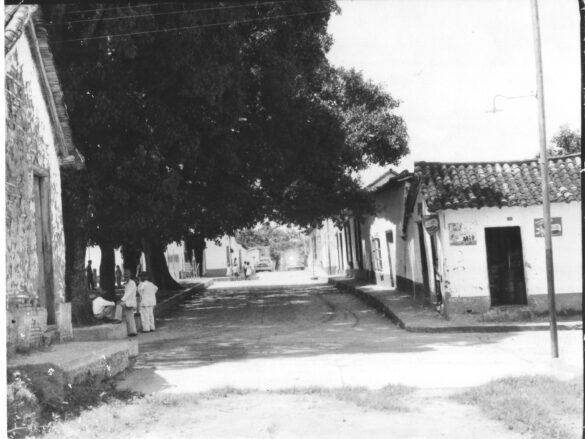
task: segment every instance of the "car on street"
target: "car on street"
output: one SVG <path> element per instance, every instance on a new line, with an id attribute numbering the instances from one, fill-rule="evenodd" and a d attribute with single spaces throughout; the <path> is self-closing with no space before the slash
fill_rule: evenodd
<path id="1" fill-rule="evenodd" d="M 305 265 L 300 256 L 296 254 L 289 254 L 285 261 L 286 270 L 290 271 L 295 270 L 303 270 L 305 269 Z"/>
<path id="2" fill-rule="evenodd" d="M 258 262 L 255 266 L 255 270 L 256 272 L 267 271 L 271 272 L 273 269 L 273 264 L 271 259 L 266 257 L 261 257 Z"/>

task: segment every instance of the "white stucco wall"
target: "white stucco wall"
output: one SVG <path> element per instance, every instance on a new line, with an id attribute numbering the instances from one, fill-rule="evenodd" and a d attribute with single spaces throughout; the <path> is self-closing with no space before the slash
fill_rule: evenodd
<path id="1" fill-rule="evenodd" d="M 242 263 L 241 259 L 245 260 L 246 252 L 241 245 L 237 244 L 233 237 L 224 236 L 220 239 L 220 243 L 219 247 L 214 241 L 206 240 L 205 259 L 205 266 L 206 270 L 227 269 L 227 251 L 226 249 L 229 245 L 233 251 L 230 257 L 233 263 L 234 258 L 238 258 L 238 266 Z"/>
<path id="2" fill-rule="evenodd" d="M 402 195 L 401 191 L 390 191 L 384 192 L 376 197 L 376 204 L 380 210 L 377 217 L 371 219 L 369 230 L 370 241 L 377 238 L 380 241 L 382 270 L 374 270 L 376 274 L 376 283 L 390 287 L 396 286 L 397 265 L 397 256 L 401 253 L 396 251 L 405 244 L 401 237 L 400 226 L 402 222 L 403 204 Z M 388 245 L 386 233 L 391 231 L 394 237 L 393 242 Z M 372 259 L 371 249 L 370 245 L 370 259 Z M 389 245 L 390 247 L 390 259 L 389 256 Z M 390 267 L 390 260 L 392 264 Z"/>
<path id="3" fill-rule="evenodd" d="M 542 206 L 531 207 L 491 208 L 450 210 L 442 212 L 440 222 L 444 268 L 444 280 L 448 282 L 447 288 L 452 297 L 490 296 L 485 236 L 485 227 L 501 227 L 520 226 L 527 296 L 547 293 L 544 238 L 535 237 L 534 228 L 534 219 L 542 217 Z M 581 241 L 580 202 L 574 202 L 569 204 L 555 203 L 551 204 L 551 217 L 562 217 L 562 236 L 552 236 L 556 294 L 581 293 L 581 266 L 582 262 Z M 449 238 L 448 223 L 461 223 L 475 232 L 477 245 L 450 245 Z"/>

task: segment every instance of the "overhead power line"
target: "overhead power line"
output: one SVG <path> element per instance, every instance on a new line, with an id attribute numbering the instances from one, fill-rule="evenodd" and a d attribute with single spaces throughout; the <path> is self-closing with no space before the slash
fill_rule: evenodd
<path id="1" fill-rule="evenodd" d="M 84 38 L 80 38 L 61 40 L 56 40 L 55 43 L 59 43 L 92 40 L 141 35 L 157 33 L 178 31 L 212 27 L 241 24 L 269 20 L 299 16 L 304 16 L 320 14 L 329 12 L 329 10 L 318 10 L 320 11 L 305 12 L 293 14 L 282 15 L 278 15 L 271 17 L 262 17 L 250 19 L 226 21 L 228 22 L 210 23 L 191 26 L 169 28 L 163 29 L 158 29 L 147 31 L 134 32 L 118 34 L 96 36 Z"/>
<path id="2" fill-rule="evenodd" d="M 89 12 L 108 11 L 124 9 L 128 9 L 141 8 L 155 6 L 175 4 L 189 4 L 192 2 L 168 2 L 146 3 L 142 3 L 132 4 L 129 2 L 126 6 L 120 5 L 115 7 L 105 8 L 98 8 L 88 9 L 76 11 L 68 11 L 63 15 L 79 14 Z M 250 4 L 257 4 L 259 5 L 267 3 L 261 0 L 250 1 Z M 280 0 L 284 2 L 292 0 L 290 0 Z"/>
<path id="3" fill-rule="evenodd" d="M 128 3 L 128 6 L 123 6 L 121 5 L 116 7 L 106 8 L 100 8 L 88 9 L 76 11 L 69 11 L 64 15 L 75 14 L 79 14 L 89 12 L 105 11 L 121 9 L 122 8 L 131 8 L 152 6 L 170 4 L 174 4 L 177 2 L 160 2 L 158 3 L 154 3 L 132 4 Z"/>
<path id="4" fill-rule="evenodd" d="M 162 16 L 167 15 L 187 14 L 196 13 L 202 11 L 207 11 L 222 10 L 242 8 L 246 7 L 267 5 L 283 3 L 289 0 L 276 0 L 278 1 L 256 2 L 245 4 L 216 7 L 191 9 L 179 11 L 175 11 L 155 13 L 148 13 L 113 17 L 99 18 L 100 19 L 93 18 L 65 21 L 58 23 L 51 23 L 52 26 L 88 22 L 95 22 L 119 20 L 130 19 L 144 17 Z"/>

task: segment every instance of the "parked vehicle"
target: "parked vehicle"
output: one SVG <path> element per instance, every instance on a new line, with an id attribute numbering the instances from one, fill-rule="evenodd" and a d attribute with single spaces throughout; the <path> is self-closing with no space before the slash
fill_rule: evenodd
<path id="1" fill-rule="evenodd" d="M 304 270 L 305 266 L 303 262 L 299 256 L 295 254 L 290 254 L 285 261 L 286 269 L 287 270 L 291 271 L 292 270 Z"/>
<path id="2" fill-rule="evenodd" d="M 273 264 L 271 258 L 261 257 L 258 262 L 255 266 L 255 271 L 258 272 L 265 271 L 269 271 L 269 272 L 273 271 Z"/>

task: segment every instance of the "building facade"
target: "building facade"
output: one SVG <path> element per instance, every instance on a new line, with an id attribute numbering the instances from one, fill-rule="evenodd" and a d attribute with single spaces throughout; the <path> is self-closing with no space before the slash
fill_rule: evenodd
<path id="1" fill-rule="evenodd" d="M 311 234 L 311 262 L 329 275 L 346 274 L 408 293 L 417 299 L 442 304 L 444 313 L 484 313 L 495 307 L 510 306 L 525 306 L 539 314 L 548 310 L 545 258 L 542 219 L 541 182 L 539 164 L 535 159 L 513 162 L 469 163 L 415 163 L 415 173 L 389 171 L 366 188 L 374 194 L 378 214 L 361 220 L 351 219 L 340 229 L 329 222 Z M 574 154 L 549 159 L 551 211 L 553 230 L 554 273 L 557 311 L 562 312 L 581 311 L 582 287 L 580 155 Z"/>
<path id="2" fill-rule="evenodd" d="M 463 312 L 482 313 L 495 306 L 526 305 L 536 312 L 545 312 L 548 308 L 540 169 L 537 159 L 523 161 L 482 163 L 415 163 L 415 173 L 420 181 L 424 223 L 426 232 L 436 241 L 439 262 L 436 275 L 443 290 L 447 312 L 459 313 Z M 582 267 L 580 211 L 581 207 L 580 154 L 549 158 L 550 193 L 553 236 L 554 273 L 557 311 L 580 311 L 582 299 L 581 273 Z"/>
<path id="3" fill-rule="evenodd" d="M 253 249 L 249 256 L 247 249 L 236 242 L 235 238 L 227 235 L 215 240 L 206 240 L 202 261 L 196 261 L 194 254 L 189 254 L 185 250 L 185 246 L 183 242 L 169 244 L 165 252 L 170 274 L 176 279 L 181 279 L 186 277 L 195 276 L 197 265 L 201 263 L 203 276 L 210 277 L 215 277 L 226 276 L 228 272 L 228 266 L 237 264 L 241 272 L 245 261 L 250 260 L 256 255 L 257 250 Z"/>
<path id="4" fill-rule="evenodd" d="M 71 307 L 65 298 L 65 252 L 61 200 L 60 168 L 70 166 L 78 168 L 83 167 L 83 159 L 73 146 L 62 94 L 45 32 L 40 23 L 37 7 L 33 5 L 5 6 L 5 50 L 6 144 L 6 253 L 7 344 L 9 349 L 39 345 L 48 333 L 59 334 L 63 340 L 72 336 Z"/>

